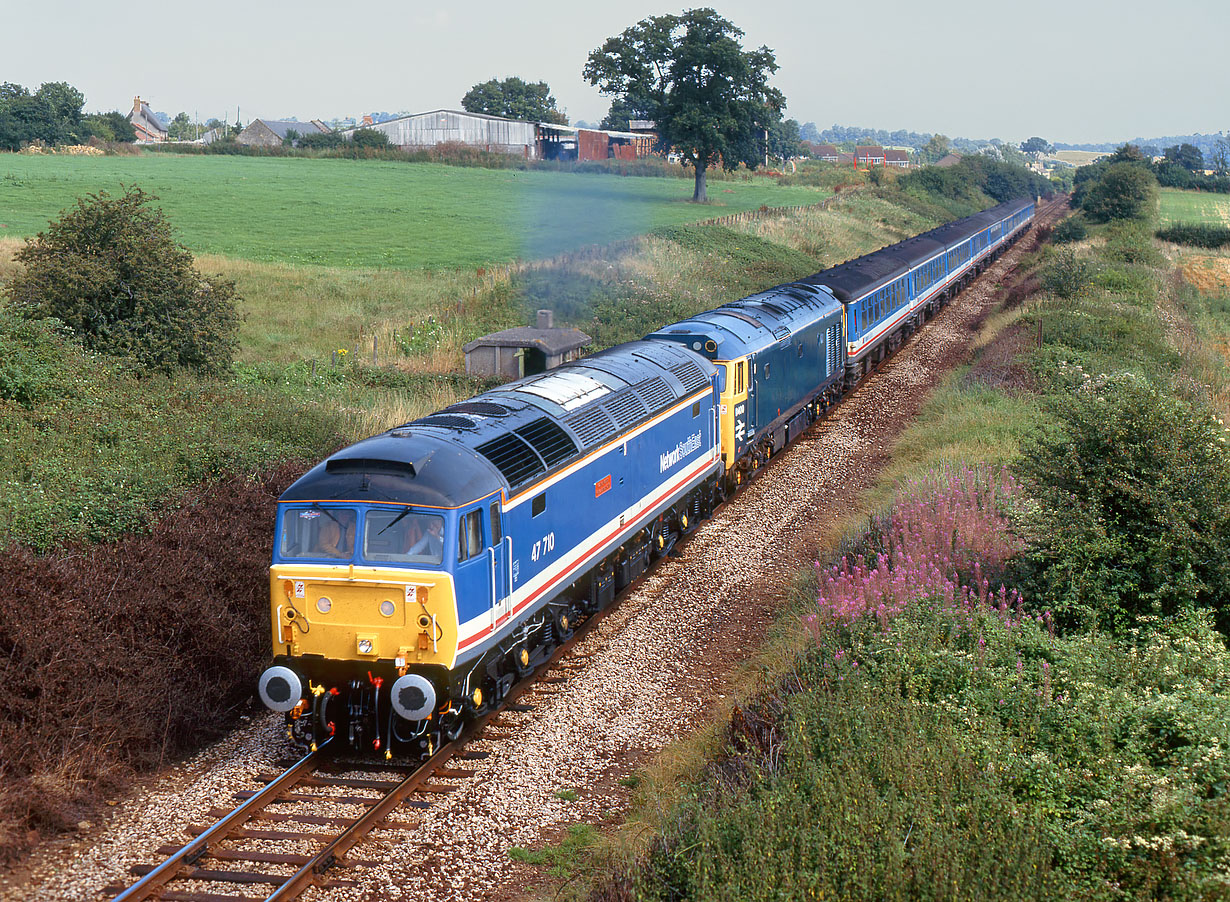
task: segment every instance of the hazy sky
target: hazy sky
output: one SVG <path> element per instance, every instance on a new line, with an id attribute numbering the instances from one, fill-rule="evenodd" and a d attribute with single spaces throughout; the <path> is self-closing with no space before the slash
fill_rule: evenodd
<path id="1" fill-rule="evenodd" d="M 328 119 L 367 112 L 459 108 L 462 95 L 476 82 L 511 76 L 547 81 L 570 119 L 599 120 L 610 104 L 580 76 L 588 52 L 643 17 L 682 10 L 684 5 L 638 0 L 616 3 L 475 0 L 457 5 L 385 0 L 272 2 L 136 0 L 121 4 L 89 0 L 0 0 L 0 79 L 35 87 L 42 82 L 66 80 L 85 93 L 87 111 L 127 110 L 138 93 L 158 111 L 213 117 L 271 118 Z M 781 66 L 775 81 L 788 99 L 787 116 L 825 128 L 833 123 L 1018 141 L 1035 134 L 1053 141 L 1089 142 L 1230 129 L 1230 69 L 1226 60 L 1230 21 L 1228 0 L 1117 0 L 1041 0 L 1016 5 L 986 0 L 842 2 L 820 3 L 803 0 L 721 0 L 714 7 L 746 32 L 745 47 L 768 45 Z"/>

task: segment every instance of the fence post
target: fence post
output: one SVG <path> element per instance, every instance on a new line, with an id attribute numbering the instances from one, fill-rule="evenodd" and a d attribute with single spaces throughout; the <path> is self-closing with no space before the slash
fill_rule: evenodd
<path id="1" fill-rule="evenodd" d="M 378 340 L 378 336 L 373 336 L 373 348 L 372 361 L 373 367 L 377 365 Z"/>

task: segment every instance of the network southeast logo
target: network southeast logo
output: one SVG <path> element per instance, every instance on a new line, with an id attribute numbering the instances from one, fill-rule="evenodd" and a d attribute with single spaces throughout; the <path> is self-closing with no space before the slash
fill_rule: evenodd
<path id="1" fill-rule="evenodd" d="M 660 472 L 664 473 L 677 464 L 687 456 L 701 448 L 701 433 L 697 432 L 676 445 L 674 449 L 660 455 Z"/>

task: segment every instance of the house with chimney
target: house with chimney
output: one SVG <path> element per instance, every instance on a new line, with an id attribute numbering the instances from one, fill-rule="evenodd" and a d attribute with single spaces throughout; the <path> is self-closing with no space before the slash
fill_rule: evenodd
<path id="1" fill-rule="evenodd" d="M 138 96 L 133 100 L 133 109 L 128 118 L 136 133 L 136 143 L 141 144 L 161 143 L 167 141 L 167 130 L 160 122 L 147 103 Z"/>

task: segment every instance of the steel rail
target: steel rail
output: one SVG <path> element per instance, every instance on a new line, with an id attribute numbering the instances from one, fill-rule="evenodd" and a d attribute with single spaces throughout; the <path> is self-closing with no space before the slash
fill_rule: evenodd
<path id="1" fill-rule="evenodd" d="M 316 750 L 308 753 L 280 776 L 192 841 L 188 843 L 126 890 L 114 897 L 113 902 L 137 902 L 148 899 L 176 877 L 181 867 L 191 865 L 207 854 L 211 843 L 226 838 L 230 831 L 249 820 L 253 814 L 272 802 L 280 793 L 293 786 L 305 775 L 315 770 L 320 761 L 323 750 L 333 739 L 329 739 Z"/>

